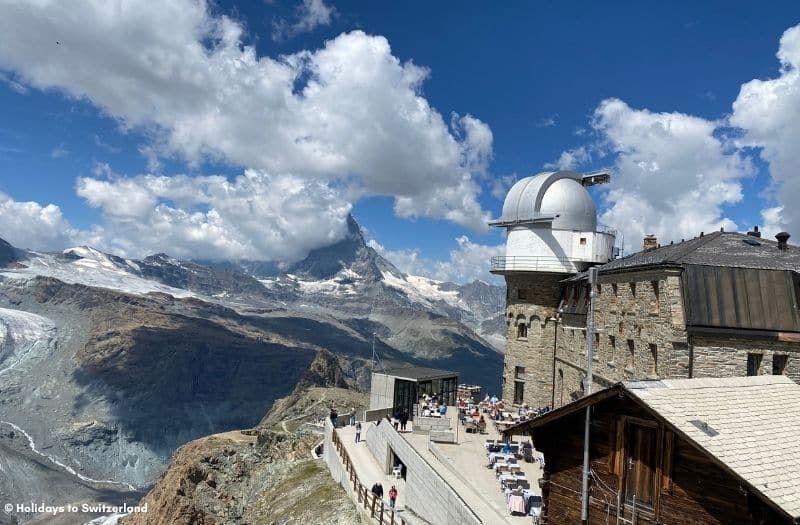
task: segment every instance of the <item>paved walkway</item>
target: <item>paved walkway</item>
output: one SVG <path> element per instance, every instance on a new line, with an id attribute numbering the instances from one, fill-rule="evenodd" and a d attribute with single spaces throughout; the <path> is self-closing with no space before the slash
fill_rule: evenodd
<path id="1" fill-rule="evenodd" d="M 355 444 L 355 429 L 353 425 L 336 429 L 355 467 L 357 475 L 363 484 L 369 488 L 376 482 L 381 482 L 384 489 L 385 510 L 389 504 L 388 493 L 391 486 L 396 485 L 398 492 L 398 497 L 395 510 L 402 516 L 405 509 L 405 479 L 396 479 L 390 475 L 386 475 L 367 447 L 363 439 L 364 433 L 362 429 L 362 441 Z M 408 522 L 413 520 L 408 518 L 403 516 Z M 361 425 L 366 428 L 367 423 Z"/>
<path id="2" fill-rule="evenodd" d="M 490 421 L 487 426 L 487 434 L 466 433 L 463 426 L 458 423 L 455 413 L 450 415 L 452 430 L 458 426 L 457 438 L 458 444 L 435 443 L 431 445 L 441 453 L 441 460 L 429 450 L 429 435 L 404 433 L 404 437 L 461 496 L 486 524 L 512 524 L 517 525 L 528 524 L 532 519 L 528 516 L 512 516 L 507 509 L 505 495 L 500 489 L 500 484 L 494 474 L 494 470 L 487 468 L 488 459 L 484 444 L 487 439 L 498 439 L 502 438 Z M 533 491 L 537 494 L 541 493 L 537 481 L 543 475 L 539 463 L 521 463 L 521 464 Z"/>

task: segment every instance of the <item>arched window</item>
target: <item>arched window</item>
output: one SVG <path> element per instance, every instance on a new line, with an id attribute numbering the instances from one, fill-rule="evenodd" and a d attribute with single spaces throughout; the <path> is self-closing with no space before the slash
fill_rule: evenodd
<path id="1" fill-rule="evenodd" d="M 527 339 L 528 335 L 528 326 L 524 315 L 519 315 L 516 322 L 517 326 L 517 338 Z"/>

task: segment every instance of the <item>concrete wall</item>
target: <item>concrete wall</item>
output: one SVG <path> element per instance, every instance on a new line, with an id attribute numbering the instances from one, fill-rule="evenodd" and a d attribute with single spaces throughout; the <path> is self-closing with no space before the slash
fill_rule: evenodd
<path id="1" fill-rule="evenodd" d="M 371 377 L 370 400 L 369 410 L 387 408 L 392 408 L 394 401 L 394 377 L 385 374 L 373 372 Z"/>
<path id="2" fill-rule="evenodd" d="M 323 459 L 328 467 L 332 477 L 337 483 L 341 484 L 349 496 L 356 502 L 356 496 L 349 478 L 341 459 L 332 443 L 332 437 L 333 427 L 329 419 L 326 418 L 324 425 L 324 436 Z"/>
<path id="3" fill-rule="evenodd" d="M 431 430 L 438 431 L 445 431 L 450 429 L 450 421 L 449 417 L 440 418 L 416 416 L 413 421 L 413 432 L 422 434 L 430 432 Z"/>
<path id="4" fill-rule="evenodd" d="M 384 468 L 386 473 L 391 473 L 391 451 L 406 465 L 406 506 L 423 519 L 433 524 L 447 524 L 474 525 L 483 523 L 449 485 L 413 448 L 388 422 L 383 421 L 377 425 L 368 425 L 365 433 L 367 445 L 371 453 Z"/>

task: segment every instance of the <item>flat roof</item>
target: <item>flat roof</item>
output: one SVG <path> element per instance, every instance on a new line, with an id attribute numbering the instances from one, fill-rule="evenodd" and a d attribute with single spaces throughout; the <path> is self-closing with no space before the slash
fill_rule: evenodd
<path id="1" fill-rule="evenodd" d="M 436 379 L 450 377 L 457 377 L 458 373 L 456 372 L 430 368 L 413 366 L 388 369 L 382 372 L 374 372 L 387 375 L 415 380 L 419 381 L 422 380 Z"/>

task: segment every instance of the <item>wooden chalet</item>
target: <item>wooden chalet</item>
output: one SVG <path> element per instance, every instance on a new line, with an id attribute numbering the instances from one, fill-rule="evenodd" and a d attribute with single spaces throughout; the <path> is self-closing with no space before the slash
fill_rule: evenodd
<path id="1" fill-rule="evenodd" d="M 777 524 L 800 524 L 800 386 L 784 375 L 730 378 L 638 381 L 619 383 L 537 418 L 506 430 L 506 436 L 529 434 L 545 459 L 544 478 L 540 481 L 544 503 L 543 522 L 549 525 L 573 525 L 581 523 L 581 498 L 585 407 L 592 406 L 590 458 L 591 469 L 589 523 L 598 525 Z"/>

